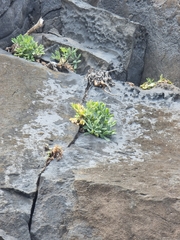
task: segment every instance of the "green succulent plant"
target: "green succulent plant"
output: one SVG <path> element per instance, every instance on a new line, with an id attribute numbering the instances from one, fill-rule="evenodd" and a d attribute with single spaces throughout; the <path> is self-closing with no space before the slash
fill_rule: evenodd
<path id="1" fill-rule="evenodd" d="M 163 74 L 160 75 L 160 80 L 159 78 L 158 83 L 164 83 L 171 84 L 173 83 L 169 80 L 163 77 Z"/>
<path id="2" fill-rule="evenodd" d="M 145 82 L 141 85 L 140 86 L 143 90 L 147 90 L 153 88 L 156 84 L 156 82 L 154 82 L 154 79 L 148 78 L 146 78 L 146 82 Z"/>
<path id="3" fill-rule="evenodd" d="M 80 60 L 81 54 L 77 54 L 77 51 L 78 49 L 71 47 L 73 48 L 69 47 L 61 47 L 57 50 L 55 50 L 55 51 L 51 56 L 51 58 L 59 62 L 59 61 L 64 60 L 61 62 L 67 62 L 74 68 L 72 69 L 76 70 L 78 66 L 78 64 L 82 61 Z"/>
<path id="4" fill-rule="evenodd" d="M 28 35 L 23 35 L 21 34 L 16 37 L 17 38 L 12 38 L 11 41 L 15 44 L 14 55 L 23 58 L 27 60 L 34 61 L 36 61 L 34 60 L 44 54 L 44 47 L 42 44 L 38 45 L 38 44 L 34 39 L 32 36 Z"/>
<path id="5" fill-rule="evenodd" d="M 82 106 L 83 105 L 73 103 L 71 105 L 76 112 L 76 114 L 74 118 L 70 118 L 70 121 L 77 124 L 82 126 L 85 131 L 91 134 L 104 139 L 109 140 L 110 135 L 116 134 L 115 130 L 112 128 L 116 125 L 116 121 L 112 118 L 114 118 L 114 115 L 110 113 L 110 111 L 103 102 L 99 102 L 89 101 L 86 103 L 86 107 Z"/>
<path id="6" fill-rule="evenodd" d="M 147 78 L 146 77 L 146 82 L 145 82 L 141 85 L 140 86 L 143 90 L 147 90 L 152 88 L 155 87 L 158 83 L 162 83 L 171 84 L 173 83 L 169 80 L 163 77 L 163 73 L 162 75 L 161 73 L 160 78 L 156 83 L 154 80 L 155 79 Z"/>

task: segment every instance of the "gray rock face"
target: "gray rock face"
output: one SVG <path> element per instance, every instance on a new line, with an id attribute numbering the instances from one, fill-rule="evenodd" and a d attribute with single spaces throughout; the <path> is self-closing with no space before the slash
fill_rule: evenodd
<path id="1" fill-rule="evenodd" d="M 4 48 L 10 45 L 11 43 L 11 39 L 12 37 L 16 37 L 17 35 L 22 34 L 26 32 L 30 26 L 30 23 L 28 15 L 33 11 L 33 3 L 31 0 L 13 1 L 7 1 L 1 0 L 0 3 L 1 8 L 0 11 L 0 30 L 1 28 L 0 35 L 0 48 Z"/>
<path id="2" fill-rule="evenodd" d="M 110 239 L 160 239 L 164 237 L 178 240 L 180 236 L 179 191 L 180 187 L 179 178 L 179 117 L 180 91 L 176 88 L 169 90 L 160 88 L 144 91 L 117 81 L 112 89 L 112 95 L 107 94 L 101 88 L 91 88 L 88 92 L 86 100 L 102 101 L 106 103 L 117 120 L 116 133 L 109 142 L 91 135 L 77 134 L 79 128 L 70 122 L 69 118 L 75 114 L 70 105 L 72 102 L 81 103 L 87 83 L 82 76 L 72 73 L 67 74 L 54 72 L 37 63 L 33 63 L 14 57 L 1 50 L 0 59 L 0 74 L 1 78 L 0 99 L 1 126 L 0 131 L 1 150 L 0 155 L 0 176 L 1 180 L 0 189 L 0 238 L 7 240 L 25 239 L 41 240 L 58 239 L 69 240 L 76 239 L 80 240 L 89 239 L 103 240 Z M 57 144 L 63 147 L 63 158 L 59 161 L 53 160 L 42 174 L 40 174 L 45 164 L 46 155 L 43 149 L 46 142 L 52 146 Z"/>
<path id="3" fill-rule="evenodd" d="M 57 0 L 47 1 L 25 0 L 7 1 L 1 0 L 0 3 L 1 7 L 0 12 L 0 30 L 1 28 L 0 37 L 0 47 L 4 49 L 11 44 L 11 38 L 16 36 L 20 34 L 24 34 L 31 26 L 37 22 L 40 17 L 42 17 L 47 21 L 43 28 L 44 32 L 49 30 L 54 26 L 60 26 L 60 20 L 59 16 L 60 16 L 61 1 Z M 43 29 L 39 29 L 40 33 Z"/>
<path id="4" fill-rule="evenodd" d="M 46 155 L 43 149 L 44 143 L 51 144 L 55 142 L 59 144 L 60 137 L 64 136 L 61 144 L 64 149 L 73 140 L 78 130 L 77 126 L 69 123 L 68 112 L 73 113 L 69 103 L 66 105 L 68 97 L 70 101 L 76 101 L 76 92 L 81 95 L 81 90 L 77 87 L 76 91 L 74 88 L 74 78 L 72 74 L 68 81 L 64 75 L 64 81 L 62 85 L 61 93 L 56 95 L 57 87 L 62 80 L 56 79 L 56 85 L 52 84 L 53 89 L 51 89 L 51 74 L 46 71 L 41 65 L 32 63 L 10 56 L 6 53 L 1 52 L 0 62 L 1 66 L 0 74 L 1 78 L 0 103 L 0 110 L 2 118 L 1 123 L 1 129 L 0 140 L 1 144 L 0 167 L 0 177 L 1 181 L 0 188 L 0 203 L 1 218 L 0 221 L 0 229 L 3 233 L 3 238 L 6 234 L 8 239 L 11 235 L 16 239 L 30 239 L 29 230 L 29 225 L 32 205 L 36 193 L 38 176 L 45 164 Z M 67 92 L 63 95 L 63 88 L 66 92 L 68 86 L 70 99 Z M 72 90 L 69 88 L 72 84 Z M 61 107 L 57 106 L 61 103 Z"/>
<path id="5" fill-rule="evenodd" d="M 140 47 L 134 47 L 134 41 L 136 41 L 133 35 L 127 37 L 131 40 L 129 46 L 123 46 L 124 50 L 122 51 L 115 50 L 115 46 L 108 50 L 106 47 L 106 44 L 104 44 L 104 48 L 98 47 L 95 43 L 94 47 L 87 44 L 86 42 L 80 43 L 74 40 L 73 36 L 70 38 L 60 36 L 60 35 L 56 36 L 53 34 L 43 34 L 42 38 L 42 42 L 46 49 L 46 54 L 42 58 L 48 61 L 51 61 L 50 57 L 53 52 L 61 46 L 72 47 L 77 48 L 79 53 L 81 54 L 81 62 L 78 66 L 77 73 L 83 75 L 87 73 L 88 69 L 93 68 L 97 70 L 100 69 L 108 70 L 113 69 L 117 69 L 113 73 L 114 78 L 124 81 L 129 81 L 132 79 L 133 82 L 138 85 L 139 84 L 140 76 L 142 72 L 143 64 L 143 60 L 141 63 L 134 58 L 137 53 L 138 52 L 143 55 L 145 50 Z M 126 37 L 123 37 L 123 38 L 126 43 Z M 100 43 L 101 42 L 101 38 L 99 38 Z M 37 38 L 36 34 L 33 35 Z M 125 49 L 130 51 L 126 52 Z M 135 66 L 138 64 L 137 69 Z M 134 79 L 133 76 L 137 76 Z M 113 30 L 111 33 L 113 34 Z M 79 35 L 80 37 L 80 32 Z"/>
<path id="6" fill-rule="evenodd" d="M 34 5 L 34 10 L 32 13 L 32 17 L 34 21 L 34 22 L 38 21 L 39 17 L 43 17 L 41 18 L 45 19 L 45 23 L 43 27 L 43 32 L 47 32 L 54 27 L 57 28 L 61 28 L 61 24 L 60 11 L 62 4 L 61 5 L 61 0 L 54 0 L 50 1 L 44 0 L 40 0 L 42 1 L 32 1 L 32 2 Z"/>
<path id="7" fill-rule="evenodd" d="M 87 48 L 91 48 L 94 53 L 99 52 L 99 56 L 103 54 L 100 52 L 107 52 L 107 60 L 109 67 L 119 68 L 116 78 L 121 80 L 128 81 L 132 81 L 138 85 L 140 81 L 144 63 L 144 55 L 146 47 L 146 32 L 144 28 L 138 24 L 130 22 L 123 18 L 113 15 L 109 12 L 84 4 L 80 1 L 68 0 L 63 0 L 62 3 L 61 18 L 63 25 L 62 30 L 62 35 L 75 40 Z"/>
<path id="8" fill-rule="evenodd" d="M 109 68 L 113 66 L 122 67 L 123 71 L 119 71 L 120 78 L 134 82 L 138 84 L 142 72 L 146 38 L 144 28 L 140 25 L 127 20 L 102 9 L 95 8 L 80 1 L 69 0 L 55 1 L 47 1 L 23 2 L 16 8 L 18 1 L 4 2 L 1 11 L 2 20 L 23 9 L 22 16 L 24 25 L 18 25 L 7 34 L 8 38 L 18 30 L 27 30 L 29 22 L 27 16 L 29 12 L 33 19 L 40 18 L 35 13 L 42 13 L 46 23 L 43 30 L 49 34 L 34 34 L 35 38 L 43 42 L 46 47 L 46 54 L 43 58 L 49 58 L 51 51 L 61 43 L 64 45 L 78 47 L 83 57 L 83 63 L 79 69 L 81 75 L 74 73 L 64 73 L 52 71 L 39 63 L 32 63 L 13 56 L 0 49 L 0 114 L 1 118 L 0 131 L 0 240 L 58 240 L 76 240 L 92 239 L 96 240 L 153 239 L 180 239 L 180 189 L 179 174 L 180 136 L 179 132 L 180 126 L 180 89 L 172 85 L 160 84 L 154 89 L 145 91 L 128 83 L 114 80 L 115 85 L 109 94 L 102 89 L 92 86 L 86 93 L 87 81 L 83 75 L 83 67 Z M 68 120 L 75 115 L 70 103 L 81 103 L 87 93 L 85 100 L 103 101 L 114 115 L 116 122 L 116 135 L 112 136 L 109 142 L 91 135 L 79 133 L 79 127 Z M 57 144 L 63 148 L 63 156 L 60 161 L 52 160 L 45 169 L 47 154 L 44 150 L 44 144 L 49 144 L 51 148 Z M 101 2 L 90 0 L 92 6 L 97 6 Z M 5 44 L 6 36 L 2 35 L 1 44 Z M 102 7 L 105 7 L 105 1 L 101 1 Z"/>
<path id="9" fill-rule="evenodd" d="M 125 19 L 104 10 L 95 8 L 81 1 L 64 0 L 60 2 L 54 1 L 51 4 L 46 1 L 38 2 L 34 3 L 34 10 L 30 15 L 35 20 L 39 15 L 44 17 L 45 23 L 43 30 L 45 32 L 50 32 L 53 27 L 57 29 L 62 36 L 68 38 L 72 39 L 77 42 L 75 45 L 79 44 L 79 49 L 84 48 L 84 59 L 85 61 L 81 68 L 85 68 L 83 72 L 81 69 L 81 73 L 85 74 L 88 68 L 93 67 L 96 69 L 100 68 L 104 68 L 105 70 L 114 68 L 118 70 L 114 74 L 114 78 L 124 81 L 131 81 L 138 85 L 140 84 L 141 77 L 144 65 L 144 58 L 146 47 L 146 29 L 137 23 L 133 23 Z M 26 25 L 21 30 L 22 33 L 27 32 Z M 3 32 L 1 38 L 3 38 L 1 47 L 4 47 L 4 43 Z M 9 33 L 8 37 L 12 36 L 11 29 L 8 28 L 10 33 Z M 27 7 L 26 11 L 26 15 L 31 11 Z M 8 8 L 11 14 L 11 8 L 14 9 L 14 5 Z M 22 23 L 22 18 L 18 20 Z M 15 35 L 18 35 L 17 30 Z"/>
<path id="10" fill-rule="evenodd" d="M 176 85 L 180 87 L 180 67 L 179 69 L 180 55 L 179 53 L 180 49 L 179 41 L 180 23 L 180 19 L 179 15 L 180 7 L 178 0 L 171 1 L 173 0 L 162 1 L 158 0 L 152 1 L 136 1 L 116 0 L 112 1 L 106 0 L 87 0 L 84 2 L 88 2 L 94 6 L 103 8 L 114 13 L 118 15 L 129 19 L 137 22 L 145 26 L 148 32 L 147 51 L 146 49 L 145 63 L 143 76 L 143 80 L 148 77 L 155 78 L 157 81 L 162 73 L 167 78 L 171 79 Z"/>
<path id="11" fill-rule="evenodd" d="M 135 32 L 136 36 L 131 44 L 133 45 L 133 53 L 128 65 L 131 70 L 126 72 L 127 65 L 120 77 L 123 79 L 127 79 L 137 84 L 142 80 L 144 81 L 147 77 L 158 79 L 161 74 L 168 78 L 177 86 L 179 86 L 179 77 L 180 73 L 179 66 L 179 32 L 180 28 L 179 11 L 179 0 L 171 1 L 132 1 L 116 0 L 112 1 L 106 0 L 84 0 L 85 3 L 88 3 L 95 7 L 99 7 L 126 18 L 127 23 L 129 20 L 137 22 L 139 26 Z M 45 20 L 45 24 L 43 28 L 43 32 L 47 32 L 54 28 L 58 29 L 60 34 L 71 35 L 82 43 L 82 40 L 88 36 L 90 42 L 98 43 L 93 41 L 99 38 L 102 33 L 101 42 L 107 43 L 108 38 L 114 39 L 115 37 L 120 43 L 118 30 L 112 37 L 113 31 L 109 34 L 109 29 L 113 30 L 113 26 L 119 25 L 119 21 L 117 21 L 117 16 L 112 20 L 109 19 L 110 13 L 106 13 L 99 9 L 94 10 L 86 5 L 86 9 L 92 10 L 86 14 L 83 3 L 79 1 L 73 3 L 73 1 L 59 1 L 55 0 L 51 1 L 30 1 L 26 0 L 20 1 L 15 1 L 2 1 L 0 13 L 0 26 L 1 30 L 0 37 L 0 47 L 4 48 L 11 44 L 11 38 L 16 36 L 21 33 L 25 33 L 32 24 L 36 22 L 41 15 Z M 146 38 L 143 37 L 145 32 L 142 28 L 141 23 L 147 30 L 148 35 L 147 48 L 146 48 L 144 42 Z M 119 62 L 124 62 L 124 53 L 121 52 Z M 123 50 L 122 46 L 123 42 L 117 47 L 115 52 L 120 49 Z M 101 27 L 102 15 L 106 24 Z M 82 27 L 85 35 L 84 37 L 81 31 Z M 87 36 L 87 28 L 91 34 Z M 76 26 L 81 22 L 80 29 Z M 100 20 L 99 26 L 95 20 Z M 146 54 L 144 58 L 144 50 L 146 49 Z M 124 42 L 126 46 L 128 41 Z M 74 25 L 77 29 L 75 32 Z M 121 31 L 125 30 L 120 27 Z M 85 15 L 84 20 L 82 15 Z M 89 13 L 92 11 L 94 14 Z M 74 10 L 74 13 L 70 12 Z M 128 52 L 126 48 L 126 53 Z M 122 68 L 124 67 L 122 63 Z M 76 5 L 75 9 L 74 4 Z"/>
<path id="12" fill-rule="evenodd" d="M 27 197 L 26 199 L 21 196 L 20 195 L 17 199 L 14 195 L 16 194 L 9 193 L 9 197 L 6 192 L 7 191 L 1 191 L 1 199 L 2 203 L 1 204 L 4 211 L 1 210 L 1 214 L 0 225 L 1 223 L 0 232 L 0 239 L 5 240 L 17 240 L 17 239 L 21 240 L 25 239 L 26 240 L 30 240 L 31 238 L 29 232 L 28 222 L 29 220 L 29 213 L 31 209 L 28 207 L 31 207 L 30 200 L 28 204 L 26 204 L 27 200 Z M 23 208 L 18 206 L 17 208 L 17 205 L 19 205 L 22 204 Z M 10 208 L 8 209 L 7 205 L 10 205 Z M 2 195 L 7 195 L 2 197 Z"/>

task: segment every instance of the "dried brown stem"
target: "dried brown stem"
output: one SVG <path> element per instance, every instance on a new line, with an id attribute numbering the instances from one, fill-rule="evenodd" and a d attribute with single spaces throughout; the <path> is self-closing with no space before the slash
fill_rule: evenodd
<path id="1" fill-rule="evenodd" d="M 41 17 L 36 24 L 25 33 L 25 35 L 29 35 L 35 31 L 39 28 L 43 26 L 43 23 L 44 21 Z M 8 47 L 7 46 L 5 50 L 12 53 L 13 54 L 14 53 L 17 46 L 16 44 L 11 45 L 13 46 Z"/>
<path id="2" fill-rule="evenodd" d="M 43 25 L 44 20 L 41 18 L 40 18 L 36 24 L 25 33 L 27 35 L 29 35 L 34 32 L 38 29 L 42 27 Z"/>

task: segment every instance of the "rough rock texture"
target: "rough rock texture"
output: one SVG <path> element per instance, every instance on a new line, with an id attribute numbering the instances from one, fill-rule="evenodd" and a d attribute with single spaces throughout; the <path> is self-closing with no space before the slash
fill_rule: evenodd
<path id="1" fill-rule="evenodd" d="M 90 135 L 77 134 L 78 128 L 68 120 L 75 114 L 69 103 L 82 101 L 87 83 L 82 76 L 72 73 L 68 74 L 53 72 L 37 63 L 31 63 L 13 56 L 1 51 L 0 58 L 0 92 L 0 112 L 2 117 L 0 132 L 0 169 L 1 173 L 0 196 L 0 237 L 4 240 L 47 240 L 52 239 L 75 240 L 93 239 L 97 240 L 146 239 L 180 239 L 180 199 L 179 162 L 180 126 L 179 122 L 180 114 L 180 90 L 176 88 L 170 90 L 161 88 L 145 91 L 139 89 L 117 81 L 111 96 L 98 88 L 89 89 L 86 100 L 90 99 L 105 102 L 117 120 L 116 133 L 109 142 Z M 43 173 L 39 175 L 45 163 L 46 155 L 42 148 L 47 142 L 52 146 L 59 144 L 64 149 L 63 158 L 59 161 L 53 160 Z"/>
<path id="2" fill-rule="evenodd" d="M 148 37 L 148 42 L 145 59 L 143 53 L 140 49 L 135 47 L 139 45 L 144 49 L 144 38 L 141 39 L 141 33 L 137 42 L 134 42 L 134 47 L 133 63 L 136 62 L 136 65 L 130 65 L 131 71 L 128 75 L 128 81 L 139 83 L 142 79 L 143 81 L 148 77 L 155 78 L 156 81 L 162 73 L 164 77 L 169 78 L 175 85 L 180 87 L 180 83 L 179 79 L 180 73 L 179 63 L 180 59 L 179 48 L 179 39 L 180 23 L 179 12 L 180 8 L 178 0 L 173 0 L 138 1 L 116 0 L 112 1 L 108 0 L 82 0 L 86 3 L 89 3 L 95 7 L 103 8 L 120 16 L 126 18 L 126 21 L 134 21 L 142 25 L 147 29 Z M 104 34 L 108 33 L 107 28 L 110 29 L 117 24 L 117 21 L 112 21 L 112 26 L 109 28 L 109 19 L 106 27 L 97 27 L 98 23 L 94 24 L 95 19 L 101 19 L 102 14 L 106 20 L 109 14 L 103 13 L 99 15 L 97 11 L 102 12 L 102 10 L 93 10 L 96 15 L 89 13 L 83 18 L 85 11 L 80 13 L 76 7 L 73 17 L 66 10 L 74 8 L 73 3 L 69 4 L 72 1 L 62 0 L 64 1 L 57 0 L 49 1 L 43 0 L 39 1 L 27 0 L 4 1 L 0 0 L 0 5 L 0 30 L 0 47 L 4 48 L 11 44 L 11 38 L 16 36 L 21 33 L 25 33 L 32 24 L 36 22 L 41 15 L 45 20 L 45 25 L 40 31 L 47 32 L 53 28 L 57 28 L 60 34 L 66 33 L 66 23 L 71 24 L 73 31 L 73 33 L 76 32 L 76 38 L 82 39 L 82 33 L 78 36 L 79 29 L 75 30 L 74 26 L 81 21 L 85 25 L 85 30 L 91 28 L 91 41 L 96 37 L 97 31 L 92 32 L 92 28 L 103 31 Z M 78 6 L 81 2 L 81 6 L 84 6 L 81 1 L 74 1 Z M 70 16 L 68 17 L 61 15 L 64 11 Z M 74 21 L 74 17 L 80 14 L 80 16 Z M 144 32 L 140 26 L 139 32 Z M 121 54 L 121 62 L 123 59 L 123 54 Z M 141 74 L 144 67 L 143 75 Z M 67 33 L 72 35 L 72 32 Z"/>
<path id="3" fill-rule="evenodd" d="M 61 7 L 59 17 L 61 24 L 57 24 L 49 25 L 47 21 L 45 25 L 48 25 L 50 29 L 44 28 L 54 35 L 44 35 L 43 43 L 46 47 L 50 47 L 56 43 L 58 49 L 58 45 L 72 46 L 78 48 L 82 55 L 82 60 L 79 73 L 86 74 L 88 69 L 92 67 L 96 69 L 101 68 L 106 70 L 112 68 L 117 69 L 114 73 L 114 77 L 119 80 L 126 81 L 131 81 L 138 85 L 140 84 L 144 63 L 144 58 L 146 46 L 146 29 L 137 23 L 133 23 L 125 19 L 104 10 L 95 8 L 88 4 L 71 0 L 64 0 Z M 54 30 L 52 27 L 56 27 L 56 33 Z M 50 52 L 52 53 L 52 48 L 50 48 Z M 60 39 L 60 34 L 62 35 Z"/>
<path id="4" fill-rule="evenodd" d="M 61 20 L 63 24 L 61 31 L 62 35 L 77 41 L 81 44 L 87 48 L 92 48 L 93 52 L 100 56 L 103 55 L 102 52 L 107 53 L 106 59 L 109 60 L 108 65 L 119 69 L 117 72 L 117 79 L 128 81 L 132 81 L 138 85 L 140 81 L 144 64 L 144 55 L 146 47 L 146 33 L 145 28 L 138 24 L 127 21 L 127 19 L 118 17 L 117 15 L 114 15 L 107 11 L 93 7 L 80 1 L 70 0 L 62 0 Z"/>
<path id="5" fill-rule="evenodd" d="M 30 219 L 31 209 L 35 195 L 38 176 L 45 164 L 46 155 L 43 151 L 45 143 L 50 144 L 58 143 L 63 136 L 63 142 L 59 142 L 62 147 L 67 146 L 74 138 L 78 129 L 77 127 L 69 122 L 69 113 L 73 113 L 69 103 L 66 102 L 67 97 L 70 102 L 76 100 L 76 92 L 82 94 L 79 88 L 75 89 L 74 78 L 71 74 L 67 81 L 65 75 L 63 78 L 61 93 L 55 97 L 56 89 L 56 84 L 59 85 L 61 81 L 54 76 L 55 83 L 50 93 L 47 83 L 51 84 L 51 75 L 39 64 L 34 64 L 5 54 L 1 54 L 0 63 L 1 67 L 0 72 L 0 81 L 1 85 L 0 92 L 0 110 L 2 118 L 1 121 L 1 129 L 0 140 L 1 144 L 0 167 L 0 178 L 1 182 L 0 187 L 0 199 L 1 197 L 0 206 L 1 213 L 0 224 L 0 229 L 8 235 L 23 240 L 30 239 L 28 227 Z M 66 92 L 64 95 L 62 88 Z M 70 95 L 68 98 L 68 91 Z"/>
<path id="6" fill-rule="evenodd" d="M 4 49 L 6 47 L 11 44 L 11 38 L 16 36 L 20 34 L 24 34 L 31 26 L 37 22 L 40 17 L 46 20 L 46 24 L 44 25 L 43 30 L 45 32 L 52 28 L 54 26 L 59 28 L 61 24 L 59 16 L 60 16 L 61 0 L 54 0 L 50 1 L 44 0 L 38 1 L 40 0 L 16 0 L 12 1 L 8 0 L 0 0 L 0 7 L 1 5 L 0 14 L 0 30 L 1 28 L 0 37 L 0 47 Z M 42 28 L 37 31 L 42 32 Z"/>
<path id="7" fill-rule="evenodd" d="M 37 17 L 41 16 L 45 19 L 45 24 L 43 28 L 43 32 L 52 32 L 52 28 L 56 28 L 59 33 L 64 37 L 72 39 L 77 42 L 73 45 L 79 45 L 79 49 L 83 48 L 85 62 L 81 69 L 85 69 L 81 73 L 86 73 L 90 66 L 96 68 L 112 69 L 113 68 L 118 69 L 114 74 L 114 78 L 124 81 L 131 81 L 139 86 L 144 66 L 144 58 L 146 47 L 146 29 L 139 24 L 131 22 L 127 20 L 102 9 L 95 8 L 90 5 L 83 2 L 84 1 L 64 0 L 62 1 L 53 1 L 51 4 L 46 1 L 32 3 L 34 6 L 32 13 L 29 15 L 34 21 L 38 19 Z M 4 47 L 4 40 L 3 35 L 0 38 L 3 38 L 1 47 Z M 25 26 L 21 31 L 21 33 L 26 33 Z M 8 38 L 12 35 L 8 34 Z M 5 46 L 9 46 L 7 42 Z M 90 62 L 86 62 L 88 58 Z M 18 35 L 17 30 L 15 35 Z M 22 22 L 22 19 L 18 20 Z"/>
<path id="8" fill-rule="evenodd" d="M 48 61 L 53 60 L 50 58 L 53 52 L 61 46 L 69 47 L 73 47 L 78 49 L 78 54 L 81 53 L 81 62 L 78 66 L 77 73 L 83 75 L 87 73 L 88 69 L 93 68 L 97 70 L 99 69 L 103 70 L 118 69 L 112 73 L 115 79 L 126 81 L 131 81 L 138 85 L 142 71 L 143 66 L 143 62 L 136 61 L 134 57 L 138 53 L 144 55 L 144 47 L 136 47 L 139 49 L 134 48 L 134 43 L 137 40 L 133 33 L 128 36 L 129 41 L 127 41 L 127 36 L 121 36 L 121 41 L 127 42 L 127 45 L 122 46 L 121 51 L 116 51 L 116 46 L 113 46 L 114 41 L 111 42 L 112 46 L 108 49 L 105 43 L 102 44 L 102 40 L 106 39 L 98 36 L 97 40 L 99 43 L 91 46 L 84 40 L 81 44 L 81 42 L 75 40 L 75 37 L 71 36 L 71 38 L 63 37 L 57 34 L 56 35 L 52 34 L 34 34 L 35 39 L 40 39 L 42 36 L 42 43 L 46 49 L 46 54 L 42 58 Z M 78 36 L 84 37 L 86 34 L 86 38 L 87 37 L 92 35 L 88 33 L 83 35 L 83 30 L 80 34 L 80 30 Z M 110 31 L 109 36 L 110 34 L 114 35 L 114 31 Z M 130 29 L 129 26 L 123 24 L 126 28 Z M 104 48 L 100 47 L 99 48 L 99 44 L 104 46 Z"/>
<path id="9" fill-rule="evenodd" d="M 21 33 L 25 33 L 28 29 L 30 26 L 31 21 L 30 23 L 29 15 L 33 10 L 33 5 L 31 0 L 27 0 L 15 1 L 9 0 L 3 1 L 5 0 L 0 0 L 0 7 L 1 5 L 0 12 L 0 30 L 1 28 L 0 35 L 0 47 L 3 48 L 7 47 L 11 42 L 11 37 L 15 37 Z"/>
<path id="10" fill-rule="evenodd" d="M 107 104 L 117 121 L 116 130 L 117 134 L 108 141 L 78 132 L 79 128 L 70 122 L 69 118 L 75 114 L 71 107 L 72 102 L 81 103 L 84 96 L 87 83 L 83 76 L 73 73 L 66 73 L 54 72 L 38 63 L 32 63 L 15 57 L 1 50 L 0 55 L 0 113 L 1 117 L 0 132 L 0 240 L 83 240 L 87 239 L 102 240 L 136 240 L 153 239 L 180 240 L 180 183 L 179 172 L 180 164 L 179 160 L 180 152 L 180 89 L 172 85 L 162 84 L 151 90 L 144 91 L 137 87 L 125 82 L 115 81 L 115 85 L 109 95 L 103 89 L 92 87 L 87 93 L 85 100 L 103 101 Z M 69 0 L 55 1 L 32 1 L 30 5 L 24 1 L 16 8 L 17 1 L 3 1 L 1 20 L 23 9 L 21 16 L 25 21 L 20 25 L 13 26 L 7 35 L 7 39 L 17 31 L 26 31 L 30 22 L 27 17 L 36 19 L 41 12 L 46 21 L 43 30 L 52 34 L 44 34 L 43 41 L 48 50 L 45 58 L 50 56 L 48 51 L 57 47 L 57 43 L 62 41 L 66 45 L 80 44 L 84 60 L 84 68 L 96 62 L 98 67 L 108 67 L 107 54 L 117 54 L 122 62 L 125 70 L 125 80 L 134 81 L 130 76 L 134 73 L 135 82 L 139 81 L 139 76 L 142 69 L 145 44 L 144 29 L 138 24 L 130 22 L 102 9 L 98 9 L 79 1 Z M 63 148 L 63 158 L 59 161 L 53 160 L 42 173 L 47 157 L 44 148 L 45 143 L 52 147 L 57 144 Z M 90 0 L 93 6 L 100 4 L 105 8 L 105 1 Z M 1 36 L 0 46 L 5 46 L 6 35 Z M 36 34 L 37 39 L 41 39 L 43 34 Z M 103 55 L 98 59 L 97 49 Z M 143 0 L 135 4 L 146 4 Z M 112 22 L 111 31 L 107 30 Z M 143 57 L 136 61 L 136 56 Z M 117 59 L 111 60 L 115 64 Z M 140 65 L 137 71 L 138 60 Z M 130 5 L 130 0 L 125 2 Z"/>
<path id="11" fill-rule="evenodd" d="M 42 29 L 44 33 L 45 32 L 48 32 L 51 28 L 55 27 L 56 28 L 61 28 L 62 23 L 61 25 L 60 11 L 62 4 L 61 5 L 61 0 L 53 0 L 49 1 L 45 0 L 40 0 L 36 1 L 32 1 L 32 3 L 34 5 L 34 9 L 32 13 L 32 18 L 35 23 L 41 15 L 45 21 L 45 23 Z"/>
<path id="12" fill-rule="evenodd" d="M 147 30 L 148 34 L 148 39 L 143 77 L 143 79 L 149 77 L 154 78 L 157 80 L 162 73 L 165 77 L 171 79 L 176 85 L 180 87 L 180 70 L 179 66 L 180 58 L 180 47 L 179 43 L 180 25 L 180 5 L 179 0 L 162 0 L 146 1 L 142 0 L 138 1 L 134 0 L 115 0 L 111 1 L 107 0 L 87 0 L 84 2 L 88 2 L 94 6 L 103 8 L 121 16 L 144 25 Z"/>

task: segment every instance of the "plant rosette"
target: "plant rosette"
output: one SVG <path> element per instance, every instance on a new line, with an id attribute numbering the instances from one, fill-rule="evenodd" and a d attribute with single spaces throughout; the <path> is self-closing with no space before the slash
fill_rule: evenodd
<path id="1" fill-rule="evenodd" d="M 17 38 L 13 38 L 10 40 L 14 43 L 15 47 L 14 51 L 14 55 L 19 57 L 22 58 L 27 59 L 25 60 L 35 61 L 35 59 L 43 55 L 44 53 L 44 47 L 42 44 L 38 45 L 38 44 L 34 39 L 32 36 L 28 35 L 21 35 L 21 34 L 16 37 Z"/>
<path id="2" fill-rule="evenodd" d="M 81 54 L 77 54 L 78 49 L 71 47 L 73 48 L 69 47 L 59 47 L 59 49 L 58 50 L 54 50 L 56 51 L 51 55 L 51 59 L 53 59 L 63 64 L 67 62 L 69 64 L 73 67 L 74 70 L 76 70 L 78 66 L 78 64 L 82 61 L 80 60 Z"/>
<path id="3" fill-rule="evenodd" d="M 74 118 L 70 118 L 70 121 L 77 124 L 82 126 L 84 130 L 88 133 L 104 139 L 109 140 L 109 136 L 116 134 L 115 130 L 112 128 L 116 125 L 116 121 L 114 119 L 114 115 L 110 113 L 110 111 L 103 102 L 99 102 L 89 101 L 86 103 L 86 107 L 82 106 L 83 105 L 73 103 L 71 105 L 76 112 L 76 114 Z"/>

